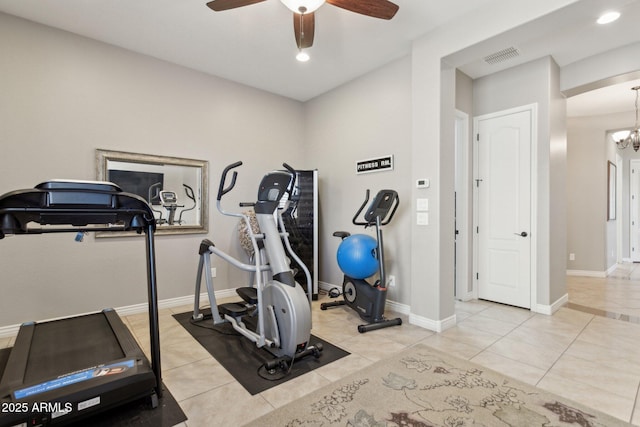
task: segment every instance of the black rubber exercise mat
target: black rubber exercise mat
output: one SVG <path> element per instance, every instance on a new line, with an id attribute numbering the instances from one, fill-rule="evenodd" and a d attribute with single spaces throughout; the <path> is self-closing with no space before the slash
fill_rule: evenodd
<path id="1" fill-rule="evenodd" d="M 257 348 L 255 344 L 239 334 L 227 323 L 214 327 L 210 319 L 195 323 L 191 322 L 191 312 L 173 315 L 175 319 L 252 395 L 259 393 L 310 371 L 326 365 L 348 355 L 348 352 L 318 337 L 311 335 L 310 343 L 314 345 L 321 342 L 323 349 L 319 357 L 308 356 L 299 360 L 295 361 L 288 372 L 279 371 L 271 375 L 262 366 L 267 360 L 273 360 L 274 356 L 266 350 Z M 210 311 L 206 309 L 202 313 L 210 316 Z"/>

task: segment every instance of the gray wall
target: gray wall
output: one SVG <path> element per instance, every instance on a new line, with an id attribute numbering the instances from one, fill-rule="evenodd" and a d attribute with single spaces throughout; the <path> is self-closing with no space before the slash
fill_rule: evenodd
<path id="1" fill-rule="evenodd" d="M 410 56 L 395 61 L 363 77 L 307 102 L 304 107 L 306 122 L 304 139 L 306 143 L 305 156 L 319 171 L 320 206 L 322 214 L 320 218 L 320 281 L 340 286 L 342 282 L 341 274 L 336 262 L 335 254 L 340 241 L 331 234 L 337 230 L 373 234 L 373 229 L 364 230 L 351 224 L 351 219 L 364 200 L 366 189 L 370 189 L 373 197 L 377 191 L 384 188 L 394 189 L 399 192 L 400 206 L 392 222 L 384 228 L 384 236 L 387 274 L 396 276 L 396 287 L 389 290 L 389 299 L 404 304 L 410 304 L 410 258 L 411 222 L 410 171 L 411 81 Z M 386 155 L 394 155 L 394 171 L 389 171 L 356 175 L 355 170 L 356 161 Z"/>
<path id="2" fill-rule="evenodd" d="M 95 179 L 94 150 L 98 148 L 209 160 L 211 198 L 209 235 L 157 236 L 159 299 L 175 298 L 193 294 L 199 240 L 208 236 L 223 249 L 239 254 L 235 231 L 236 221 L 220 217 L 215 209 L 214 196 L 221 170 L 228 163 L 243 159 L 237 190 L 229 194 L 229 208 L 234 208 L 238 201 L 255 200 L 259 179 L 264 172 L 280 167 L 283 160 L 300 169 L 314 166 L 303 161 L 304 113 L 301 103 L 253 89 L 104 44 L 5 15 L 0 13 L 0 50 L 2 57 L 2 77 L 0 81 L 0 148 L 0 193 L 20 188 L 30 188 L 42 181 L 53 178 Z M 73 235 L 11 237 L 0 241 L 0 270 L 3 274 L 0 302 L 0 326 L 146 302 L 146 283 L 143 240 L 138 238 L 96 239 L 91 235 L 81 244 L 73 242 Z M 245 274 L 229 271 L 226 264 L 216 261 L 220 288 L 237 286 L 246 282 Z"/>

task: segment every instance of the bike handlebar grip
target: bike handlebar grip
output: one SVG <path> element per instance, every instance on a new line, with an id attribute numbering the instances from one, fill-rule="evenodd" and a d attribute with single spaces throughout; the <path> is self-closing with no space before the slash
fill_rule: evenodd
<path id="1" fill-rule="evenodd" d="M 237 176 L 237 172 L 235 170 L 233 173 L 230 185 L 226 188 L 224 188 L 224 184 L 226 181 L 226 177 L 230 170 L 240 166 L 243 164 L 242 161 L 239 161 L 234 163 L 227 166 L 223 171 L 219 186 L 218 194 L 217 196 L 217 200 L 220 201 L 223 195 L 227 193 L 232 190 L 235 185 Z"/>
<path id="2" fill-rule="evenodd" d="M 369 225 L 367 222 L 363 222 L 357 221 L 358 218 L 361 213 L 366 206 L 369 200 L 370 196 L 370 190 L 368 189 L 367 188 L 364 202 L 362 204 L 352 219 L 352 223 L 355 225 L 360 225 L 360 226 L 364 225 L 365 227 Z"/>

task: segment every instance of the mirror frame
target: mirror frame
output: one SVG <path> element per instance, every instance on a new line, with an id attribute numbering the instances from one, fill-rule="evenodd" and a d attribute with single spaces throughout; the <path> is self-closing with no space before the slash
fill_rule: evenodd
<path id="1" fill-rule="evenodd" d="M 108 161 L 157 165 L 169 165 L 195 167 L 200 169 L 200 190 L 201 221 L 200 225 L 174 225 L 166 226 L 164 225 L 156 227 L 156 235 L 195 234 L 206 234 L 208 230 L 209 219 L 208 215 L 209 205 L 208 189 L 209 171 L 209 165 L 208 161 L 184 158 L 116 151 L 100 149 L 96 149 L 96 175 L 98 181 L 108 181 L 107 176 L 108 169 L 107 167 Z M 136 236 L 138 234 L 134 232 L 96 232 L 96 237 Z"/>

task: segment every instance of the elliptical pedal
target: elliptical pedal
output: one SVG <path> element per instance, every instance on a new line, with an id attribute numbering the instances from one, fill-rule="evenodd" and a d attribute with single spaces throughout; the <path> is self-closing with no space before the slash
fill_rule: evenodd
<path id="1" fill-rule="evenodd" d="M 258 302 L 257 289 L 252 287 L 241 287 L 236 289 L 236 293 L 247 303 L 255 306 Z"/>
<path id="2" fill-rule="evenodd" d="M 239 303 L 226 303 L 218 305 L 218 310 L 223 316 L 228 315 L 234 318 L 237 318 L 245 315 L 248 311 L 247 307 Z"/>

